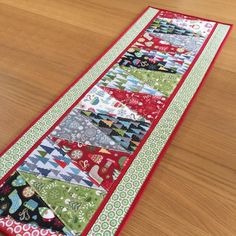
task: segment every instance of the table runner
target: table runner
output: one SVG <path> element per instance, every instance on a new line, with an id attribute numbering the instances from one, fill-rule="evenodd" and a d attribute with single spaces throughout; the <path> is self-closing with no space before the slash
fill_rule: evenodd
<path id="1" fill-rule="evenodd" d="M 118 234 L 138 199 L 153 171 L 159 162 L 173 135 L 205 78 L 211 66 L 230 31 L 232 25 L 152 7 L 148 7 L 128 29 L 77 79 L 56 100 L 49 108 L 45 111 L 15 140 L 1 153 L 0 172 L 0 229 L 11 235 L 110 235 Z"/>

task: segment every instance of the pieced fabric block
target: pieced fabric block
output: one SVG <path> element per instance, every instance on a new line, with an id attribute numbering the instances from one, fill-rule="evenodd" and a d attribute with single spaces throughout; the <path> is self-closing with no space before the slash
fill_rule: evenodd
<path id="1" fill-rule="evenodd" d="M 102 113 L 108 115 L 116 117 L 120 117 L 137 120 L 145 121 L 145 119 L 141 116 L 134 110 L 132 110 L 120 101 L 113 97 L 108 94 L 108 93 L 97 86 L 94 86 L 85 96 L 82 100 L 78 103 L 77 108 L 82 110 L 86 110 L 98 113 Z"/>
<path id="2" fill-rule="evenodd" d="M 38 194 L 40 195 L 44 202 L 48 204 L 50 207 L 73 234 L 80 234 L 87 224 L 91 217 L 94 213 L 100 204 L 103 199 L 103 192 L 89 188 L 87 188 L 80 186 L 57 180 L 53 180 L 48 178 L 40 177 L 33 174 L 25 173 L 21 173 L 21 174 Z"/>
<path id="3" fill-rule="evenodd" d="M 94 125 L 88 117 L 82 114 L 81 110 L 77 109 L 74 109 L 71 113 L 67 115 L 63 121 L 52 131 L 51 135 L 60 138 L 70 141 L 74 142 L 78 142 L 84 144 L 101 147 L 108 149 L 116 150 L 121 151 L 126 151 L 124 148 L 117 143 L 109 136 L 105 133 L 100 130 L 96 125 Z"/>
<path id="4" fill-rule="evenodd" d="M 169 97 L 172 93 L 174 89 L 175 89 L 181 78 L 181 75 L 175 74 L 163 73 L 156 71 L 150 71 L 142 69 L 138 69 L 132 68 L 123 67 L 121 68 L 125 70 L 129 73 L 137 78 L 144 83 L 146 83 L 151 87 L 159 91 L 165 96 Z"/>
<path id="5" fill-rule="evenodd" d="M 85 173 L 86 173 L 89 178 L 94 182 L 98 189 L 100 188 L 97 186 L 102 186 L 102 188 L 100 187 L 101 192 L 103 189 L 109 190 L 114 182 L 117 178 L 123 169 L 126 165 L 130 158 L 129 154 L 125 152 L 110 150 L 99 147 L 83 144 L 76 142 L 72 142 L 54 137 L 51 138 L 55 143 L 58 146 L 67 153 L 67 154 L 71 159 L 72 163 Z"/>
<path id="6" fill-rule="evenodd" d="M 172 45 L 171 43 L 160 38 L 152 34 L 150 34 L 147 32 L 145 32 L 135 43 L 132 47 L 136 48 L 135 47 L 149 51 L 157 51 L 161 52 L 168 53 L 171 55 L 179 54 L 183 54 L 188 53 L 188 49 L 187 51 L 185 48 Z"/>
<path id="7" fill-rule="evenodd" d="M 41 195 L 36 192 L 24 177 L 17 172 L 15 172 L 0 188 L 0 217 L 10 217 L 16 221 L 24 223 L 29 223 L 40 227 L 46 229 L 63 233 L 68 231 L 66 227 L 62 221 L 55 214 L 50 208 L 47 203 L 43 200 Z"/>
<path id="8" fill-rule="evenodd" d="M 167 99 L 165 96 L 157 96 L 148 94 L 140 93 L 133 92 L 123 91 L 116 89 L 104 87 L 102 88 L 112 96 L 126 105 L 131 109 L 136 111 L 136 112 L 152 122 L 156 119 L 164 106 Z"/>
<path id="9" fill-rule="evenodd" d="M 24 160 L 23 164 L 19 166 L 18 170 L 24 172 L 33 173 L 38 176 L 46 177 L 63 181 L 87 187 L 103 190 L 98 186 L 92 182 L 84 172 L 80 170 L 77 166 L 73 164 L 70 157 L 66 154 L 66 150 L 64 150 L 54 145 L 52 140 L 49 138 L 43 140 L 41 144 Z"/>
<path id="10" fill-rule="evenodd" d="M 147 84 L 146 84 L 141 80 L 140 80 L 127 71 L 126 72 L 126 67 L 121 68 L 120 66 L 116 64 L 110 69 L 102 79 L 98 81 L 97 85 L 101 87 L 106 87 L 113 88 L 121 90 L 123 90 L 131 92 L 137 92 L 149 94 L 153 95 L 162 96 L 163 94 L 159 91 L 151 87 Z"/>
<path id="11" fill-rule="evenodd" d="M 37 119 L 13 145 L 1 154 L 0 169 L 0 208 L 0 228 L 12 235 L 23 236 L 43 236 L 116 235 L 131 209 L 153 168 L 157 164 L 161 154 L 168 144 L 169 140 L 199 87 L 225 39 L 231 27 L 230 25 L 149 7 L 143 14 L 95 63 L 60 96 L 50 108 Z"/>
<path id="12" fill-rule="evenodd" d="M 103 132 L 113 139 L 115 142 L 121 146 L 127 151 L 131 153 L 135 150 L 141 141 L 148 130 L 150 126 L 150 124 L 146 122 L 127 119 L 119 117 L 115 118 L 115 117 L 108 116 L 104 114 L 95 113 L 88 111 L 81 111 L 82 114 L 90 119 L 92 123 L 98 127 Z"/>

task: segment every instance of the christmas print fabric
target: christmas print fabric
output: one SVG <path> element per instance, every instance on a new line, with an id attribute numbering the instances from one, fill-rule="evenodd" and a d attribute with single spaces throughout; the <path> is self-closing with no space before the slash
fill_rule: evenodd
<path id="1" fill-rule="evenodd" d="M 59 219 L 49 207 L 28 183 L 17 171 L 1 186 L 0 192 L 1 196 L 0 205 L 0 216 L 4 217 L 8 216 L 12 218 L 16 221 L 24 223 L 29 223 L 36 226 L 47 229 L 55 231 L 62 233 L 67 231 L 65 226 L 63 222 Z"/>
<path id="2" fill-rule="evenodd" d="M 151 127 L 155 126 L 171 100 L 205 41 L 214 27 L 216 23 L 192 17 L 166 11 L 159 11 L 154 20 L 139 34 L 134 42 L 113 62 L 111 66 L 95 84 L 77 101 L 75 105 L 40 143 L 23 161 L 13 174 L 0 186 L 0 226 L 6 229 L 9 233 L 26 236 L 28 231 L 31 235 L 59 236 L 64 235 L 81 235 L 107 195 L 115 189 L 118 180 L 129 166 L 134 159 L 137 151 L 144 141 Z"/>

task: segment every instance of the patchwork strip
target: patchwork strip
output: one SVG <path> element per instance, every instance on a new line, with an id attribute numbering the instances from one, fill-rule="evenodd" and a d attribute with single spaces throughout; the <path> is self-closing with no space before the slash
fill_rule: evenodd
<path id="1" fill-rule="evenodd" d="M 18 169 L 20 171 L 32 173 L 38 176 L 46 177 L 59 180 L 64 181 L 75 184 L 81 185 L 81 186 L 104 190 L 92 182 L 84 172 L 80 170 L 77 166 L 73 164 L 70 157 L 66 155 L 66 151 L 63 150 L 53 145 L 49 138 L 43 140 L 43 142 L 27 157 L 23 163 Z"/>
<path id="2" fill-rule="evenodd" d="M 230 25 L 215 22 L 168 11 L 149 8 L 143 14 L 117 42 L 77 81 L 68 90 L 31 128 L 24 133 L 20 139 L 3 154 L 0 164 L 0 176 L 5 178 L 1 181 L 0 190 L 0 229 L 8 227 L 10 221 L 12 225 L 11 230 L 24 234 L 25 226 L 33 234 L 39 232 L 46 235 L 113 235 L 118 232 L 146 179 L 156 162 L 204 77 L 227 34 L 230 29 Z"/>

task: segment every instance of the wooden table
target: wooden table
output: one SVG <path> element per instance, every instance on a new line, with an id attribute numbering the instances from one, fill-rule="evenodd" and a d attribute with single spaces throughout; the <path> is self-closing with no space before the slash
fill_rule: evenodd
<path id="1" fill-rule="evenodd" d="M 133 0 L 36 0 L 0 0 L 0 139 L 0 149 L 2 149 L 18 134 L 74 80 L 114 39 L 118 37 L 119 33 L 126 28 L 147 5 L 159 7 L 231 23 L 236 23 L 236 0 L 161 0 L 155 1 Z M 236 235 L 236 149 L 236 103 L 235 99 L 236 91 L 236 33 L 233 31 L 208 78 L 188 114 L 181 128 L 172 143 L 158 169 L 155 173 L 132 216 L 124 228 L 121 236 L 154 235 L 183 236 L 187 235 L 191 236 L 212 235 L 217 236 Z"/>

